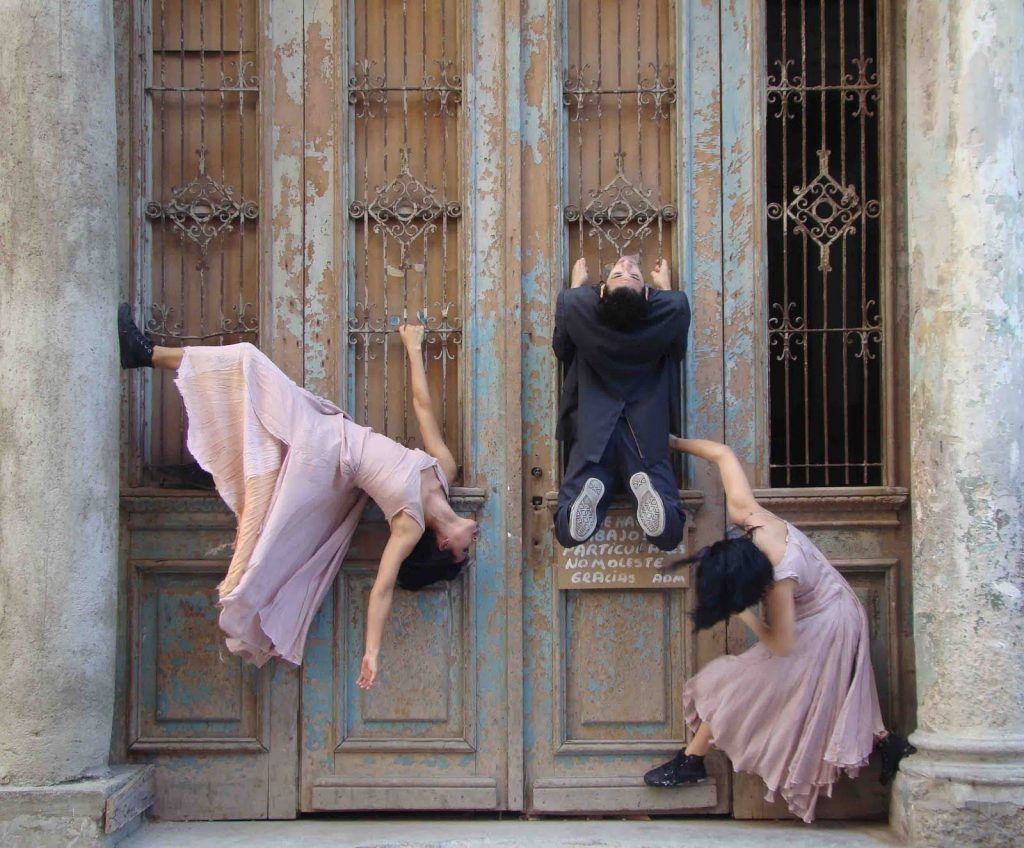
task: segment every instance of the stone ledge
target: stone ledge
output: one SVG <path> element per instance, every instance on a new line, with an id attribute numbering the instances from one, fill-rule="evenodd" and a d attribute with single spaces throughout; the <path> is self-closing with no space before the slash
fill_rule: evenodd
<path id="1" fill-rule="evenodd" d="M 120 765 L 111 767 L 102 774 L 52 786 L 0 786 L 0 844 L 7 848 L 22 846 L 34 848 L 63 848 L 72 844 L 86 848 L 108 848 L 135 831 L 154 799 L 153 766 Z"/>

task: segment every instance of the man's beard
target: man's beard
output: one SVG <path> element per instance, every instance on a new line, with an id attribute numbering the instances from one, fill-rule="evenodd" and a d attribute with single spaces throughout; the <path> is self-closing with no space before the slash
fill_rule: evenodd
<path id="1" fill-rule="evenodd" d="M 597 316 L 600 322 L 613 329 L 621 331 L 629 331 L 641 324 L 646 319 L 648 312 L 648 302 L 644 291 L 638 291 L 624 285 L 611 291 L 605 290 L 604 296 L 600 299 L 597 308 Z"/>

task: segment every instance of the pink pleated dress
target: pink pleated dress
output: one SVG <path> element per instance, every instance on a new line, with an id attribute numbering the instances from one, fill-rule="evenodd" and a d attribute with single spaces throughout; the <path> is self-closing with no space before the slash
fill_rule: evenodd
<path id="1" fill-rule="evenodd" d="M 409 448 L 356 423 L 335 405 L 298 386 L 253 345 L 239 344 L 222 347 L 187 347 L 175 380 L 188 414 L 188 449 L 199 464 L 212 475 L 219 494 L 239 519 L 234 558 L 220 590 L 220 624 L 230 651 L 259 666 L 275 656 L 300 665 L 308 629 L 348 550 L 368 496 L 377 503 L 388 520 L 403 509 L 425 527 L 421 493 L 421 471 L 432 467 L 447 495 L 448 484 L 436 460 L 421 450 Z"/>
<path id="2" fill-rule="evenodd" d="M 710 725 L 715 746 L 729 756 L 735 771 L 756 774 L 765 781 L 769 803 L 780 794 L 793 814 L 810 823 L 814 818 L 815 806 L 821 794 L 831 796 L 833 786 L 843 772 L 853 777 L 867 763 L 876 739 L 884 730 L 871 663 L 867 615 L 852 588 L 803 533 L 788 524 L 787 551 L 775 570 L 775 580 L 793 578 L 796 619 L 794 646 L 789 656 L 776 656 L 760 643 L 739 655 L 716 658 L 684 685 L 684 716 L 694 732 L 703 720 Z"/>

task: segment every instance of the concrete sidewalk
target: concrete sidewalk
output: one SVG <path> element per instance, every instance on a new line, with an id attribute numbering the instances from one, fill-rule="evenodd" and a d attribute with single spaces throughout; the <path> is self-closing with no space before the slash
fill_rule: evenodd
<path id="1" fill-rule="evenodd" d="M 284 822 L 204 822 L 151 824 L 120 844 L 125 848 L 328 848 L 550 848 L 750 848 L 890 848 L 900 844 L 883 823 L 824 823 L 807 826 L 801 823 L 739 822 L 728 820 L 600 820 L 568 819 L 531 821 L 470 818 L 427 818 L 323 818 Z"/>

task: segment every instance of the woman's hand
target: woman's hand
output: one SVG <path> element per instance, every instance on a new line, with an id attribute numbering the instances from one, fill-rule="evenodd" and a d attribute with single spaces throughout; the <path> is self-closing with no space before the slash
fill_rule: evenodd
<path id="1" fill-rule="evenodd" d="M 417 351 L 421 349 L 424 337 L 425 329 L 424 325 L 407 323 L 399 326 L 398 331 L 401 338 L 407 349 L 411 351 Z"/>
<path id="2" fill-rule="evenodd" d="M 363 656 L 360 674 L 357 680 L 357 685 L 362 689 L 367 690 L 371 688 L 377 680 L 378 672 L 378 661 L 377 656 L 368 653 Z"/>

